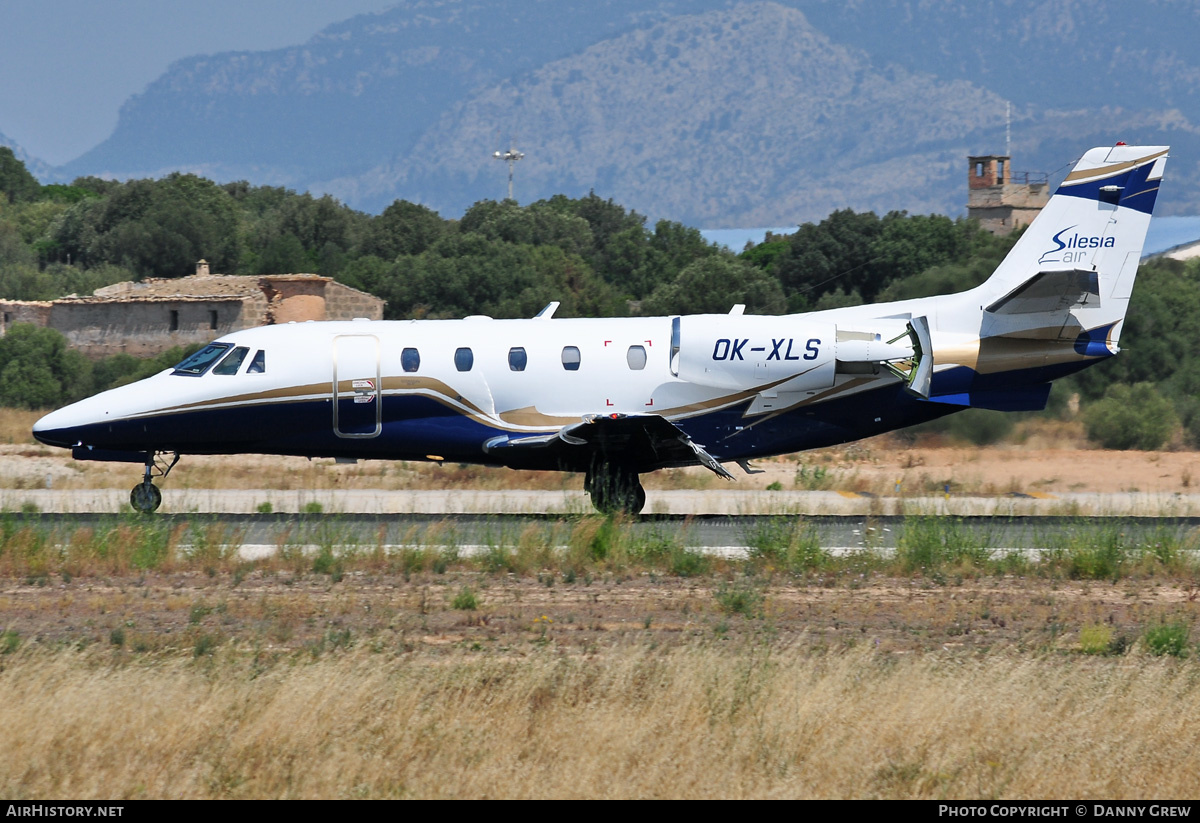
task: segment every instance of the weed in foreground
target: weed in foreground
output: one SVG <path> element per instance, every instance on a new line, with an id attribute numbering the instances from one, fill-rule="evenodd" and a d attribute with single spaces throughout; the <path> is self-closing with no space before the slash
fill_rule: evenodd
<path id="1" fill-rule="evenodd" d="M 990 538 L 966 526 L 961 518 L 925 516 L 906 517 L 894 557 L 902 573 L 911 574 L 915 572 L 937 574 L 944 572 L 947 566 L 957 566 L 961 570 L 984 570 L 992 557 L 993 551 L 989 548 Z"/>
<path id="2" fill-rule="evenodd" d="M 1147 651 L 1154 656 L 1170 656 L 1180 658 L 1186 657 L 1188 652 L 1187 647 L 1189 632 L 1188 626 L 1182 622 L 1160 623 L 1145 630 L 1143 638 Z"/>
<path id="3" fill-rule="evenodd" d="M 732 583 L 723 582 L 714 594 L 715 599 L 719 608 L 724 614 L 731 615 L 737 614 L 749 618 L 762 617 L 762 608 L 764 600 L 763 590 L 751 581 L 745 580 Z"/>
<path id="4" fill-rule="evenodd" d="M 742 537 L 748 548 L 749 567 L 759 570 L 778 570 L 794 573 L 804 573 L 831 568 L 833 557 L 820 546 L 819 536 L 813 528 L 801 518 L 758 518 Z"/>
<path id="5" fill-rule="evenodd" d="M 464 586 L 454 598 L 451 605 L 454 610 L 475 611 L 478 607 L 478 601 L 476 596 L 470 587 Z"/>

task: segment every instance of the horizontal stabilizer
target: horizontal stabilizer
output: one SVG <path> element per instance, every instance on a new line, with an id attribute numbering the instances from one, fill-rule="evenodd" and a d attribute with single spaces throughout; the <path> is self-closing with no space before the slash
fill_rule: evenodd
<path id="1" fill-rule="evenodd" d="M 996 314 L 1024 314 L 1048 312 L 1065 312 L 1085 305 L 1092 308 L 1100 308 L 1099 274 L 1095 271 L 1074 269 L 1055 271 L 1042 271 L 987 307 L 986 311 Z"/>

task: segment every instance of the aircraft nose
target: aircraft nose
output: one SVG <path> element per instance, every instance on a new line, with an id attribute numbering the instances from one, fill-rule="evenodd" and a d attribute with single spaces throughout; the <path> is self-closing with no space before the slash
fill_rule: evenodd
<path id="1" fill-rule="evenodd" d="M 79 419 L 72 405 L 48 414 L 36 421 L 32 430 L 34 437 L 39 441 L 47 445 L 62 447 L 71 447 L 80 442 Z"/>

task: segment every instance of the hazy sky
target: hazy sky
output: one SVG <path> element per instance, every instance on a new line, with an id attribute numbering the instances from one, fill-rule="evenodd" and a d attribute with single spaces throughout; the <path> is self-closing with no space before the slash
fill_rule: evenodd
<path id="1" fill-rule="evenodd" d="M 243 50 L 262 50 L 303 43 L 328 24 L 395 5 L 397 0 L 0 0 L 0 132 L 19 144 L 29 154 L 54 166 L 67 162 L 105 139 L 114 129 L 121 104 L 153 81 L 175 60 L 196 54 Z"/>

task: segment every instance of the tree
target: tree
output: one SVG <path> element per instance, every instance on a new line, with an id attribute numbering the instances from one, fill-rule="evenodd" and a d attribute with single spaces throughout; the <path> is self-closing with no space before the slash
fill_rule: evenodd
<path id="1" fill-rule="evenodd" d="M 225 190 L 208 180 L 191 175 L 174 173 L 160 180 L 134 180 L 111 189 L 101 198 L 86 198 L 70 207 L 57 222 L 53 237 L 62 255 L 87 267 L 110 263 L 127 267 L 141 277 L 176 277 L 193 272 L 196 260 L 208 259 L 216 271 L 236 271 L 238 263 L 237 215 L 234 202 Z"/>
<path id="2" fill-rule="evenodd" d="M 1161 448 L 1178 424 L 1178 418 L 1169 400 L 1151 383 L 1139 383 L 1132 386 L 1117 384 L 1110 386 L 1102 399 L 1092 404 L 1084 413 L 1084 422 L 1089 438 L 1106 448 L 1124 450 L 1130 449 L 1153 450 Z"/>
<path id="3" fill-rule="evenodd" d="M 750 314 L 777 314 L 786 311 L 786 301 L 779 283 L 769 275 L 735 258 L 725 255 L 708 257 L 694 262 L 684 268 L 672 282 L 660 287 L 642 304 L 642 315 L 653 315 L 708 313 L 727 313 L 734 304 L 743 303 Z"/>
<path id="4" fill-rule="evenodd" d="M 0 194 L 5 195 L 9 201 L 15 203 L 31 201 L 37 198 L 41 186 L 33 175 L 29 173 L 23 162 L 17 158 L 11 148 L 0 145 Z"/>
<path id="5" fill-rule="evenodd" d="M 448 230 L 447 221 L 443 220 L 438 213 L 424 206 L 403 200 L 396 200 L 379 215 L 371 220 L 360 249 L 362 255 L 371 255 L 386 260 L 392 260 L 401 255 L 421 254 Z"/>
<path id="6" fill-rule="evenodd" d="M 92 386 L 91 364 L 81 353 L 67 348 L 65 337 L 55 330 L 21 323 L 11 325 L 4 337 L 0 339 L 0 406 L 24 408 L 46 408 L 77 400 L 91 393 Z"/>
<path id="7" fill-rule="evenodd" d="M 559 316 L 591 316 L 619 313 L 620 304 L 610 288 L 598 279 L 584 260 L 557 247 L 510 243 L 471 232 L 446 235 L 423 254 L 399 257 L 381 273 L 377 265 L 354 267 L 354 274 L 376 278 L 376 294 L 387 300 L 386 315 L 390 320 L 414 317 L 459 317 L 472 314 L 485 314 L 496 317 L 530 317 L 551 301 L 561 301 Z"/>

